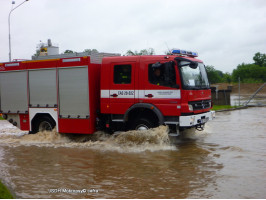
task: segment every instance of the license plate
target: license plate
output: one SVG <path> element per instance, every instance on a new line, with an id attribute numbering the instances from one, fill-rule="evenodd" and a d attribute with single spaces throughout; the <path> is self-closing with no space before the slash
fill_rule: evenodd
<path id="1" fill-rule="evenodd" d="M 205 117 L 207 118 L 201 119 L 201 123 L 207 123 L 205 122 L 209 121 L 209 117 Z"/>

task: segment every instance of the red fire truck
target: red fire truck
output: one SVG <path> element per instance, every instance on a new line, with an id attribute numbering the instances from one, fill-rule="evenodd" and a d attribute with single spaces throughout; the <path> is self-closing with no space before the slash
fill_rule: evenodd
<path id="1" fill-rule="evenodd" d="M 172 51 L 172 55 L 130 56 L 122 56 L 114 54 L 98 53 L 93 52 L 91 55 L 85 56 L 78 55 L 70 57 L 65 54 L 51 57 L 47 56 L 45 60 L 34 60 L 4 63 L 0 63 L 0 111 L 5 119 L 22 130 L 34 133 L 39 131 L 56 129 L 60 133 L 92 134 L 99 129 L 107 129 L 111 131 L 120 130 L 144 130 L 161 125 L 169 125 L 172 134 L 180 130 L 194 127 L 202 130 L 205 123 L 215 117 L 215 113 L 211 110 L 211 92 L 204 64 L 201 60 L 196 59 L 197 53 L 177 49 Z"/>

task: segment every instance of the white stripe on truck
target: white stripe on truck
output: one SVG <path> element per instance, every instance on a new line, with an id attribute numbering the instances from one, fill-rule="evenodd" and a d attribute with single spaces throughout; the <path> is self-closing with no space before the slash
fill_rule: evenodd
<path id="1" fill-rule="evenodd" d="M 101 90 L 101 98 L 146 98 L 165 99 L 180 99 L 181 97 L 181 95 L 180 90 Z M 119 95 L 116 97 L 110 96 L 114 94 Z M 148 97 L 144 95 L 149 95 L 149 94 L 153 96 L 154 97 Z"/>

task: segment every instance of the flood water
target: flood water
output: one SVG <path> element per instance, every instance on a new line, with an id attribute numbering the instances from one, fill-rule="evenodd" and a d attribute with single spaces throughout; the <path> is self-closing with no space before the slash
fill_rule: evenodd
<path id="1" fill-rule="evenodd" d="M 167 134 L 167 127 L 161 127 L 145 132 L 131 132 L 121 133 L 115 136 L 110 136 L 99 131 L 92 137 L 85 136 L 81 137 L 69 137 L 52 132 L 45 132 L 34 135 L 26 135 L 5 121 L 0 121 L 0 178 L 11 190 L 17 198 L 266 198 L 266 107 L 261 107 L 218 113 L 214 121 L 210 121 L 203 132 L 187 132 L 183 137 L 176 140 L 174 144 L 170 143 Z"/>
<path id="2" fill-rule="evenodd" d="M 259 94 L 257 95 L 253 98 L 251 100 L 250 99 L 252 96 L 253 95 L 241 95 L 239 96 L 235 94 L 232 94 L 230 97 L 230 104 L 233 106 L 246 105 L 244 104 L 250 100 L 249 104 L 247 105 L 254 106 L 266 106 L 266 95 L 264 94 Z"/>

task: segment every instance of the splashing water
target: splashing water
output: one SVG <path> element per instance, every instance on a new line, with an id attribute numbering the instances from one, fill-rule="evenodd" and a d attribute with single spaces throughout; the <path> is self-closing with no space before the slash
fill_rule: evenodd
<path id="1" fill-rule="evenodd" d="M 45 131 L 34 134 L 27 134 L 27 132 L 23 132 L 12 125 L 5 121 L 0 121 L 0 142 L 2 146 L 6 144 L 14 146 L 24 145 L 27 146 L 33 145 L 38 146 L 54 147 L 55 148 L 59 147 L 78 148 L 89 148 L 97 150 L 106 151 L 133 152 L 149 151 L 170 150 L 174 150 L 177 148 L 170 144 L 170 141 L 168 135 L 168 127 L 162 126 L 153 129 L 142 131 L 133 131 L 121 132 L 111 135 L 107 133 L 100 131 L 96 132 L 91 135 L 60 134 L 55 131 Z"/>
<path id="2" fill-rule="evenodd" d="M 168 150 L 172 150 L 176 149 L 175 147 L 171 145 L 168 134 L 168 127 L 164 126 L 159 127 L 147 130 L 139 131 L 134 131 L 122 132 L 116 136 L 117 135 L 113 135 L 104 142 L 107 144 L 107 149 L 111 149 L 115 147 L 117 151 L 130 152 L 137 152 L 149 150 L 149 151 Z"/>
<path id="3" fill-rule="evenodd" d="M 132 131 L 124 132 L 118 135 L 114 140 L 117 144 L 121 144 L 130 146 L 146 144 L 155 144 L 160 145 L 169 144 L 168 129 L 166 126 L 160 126 L 160 127 L 148 130 L 138 131 Z"/>

